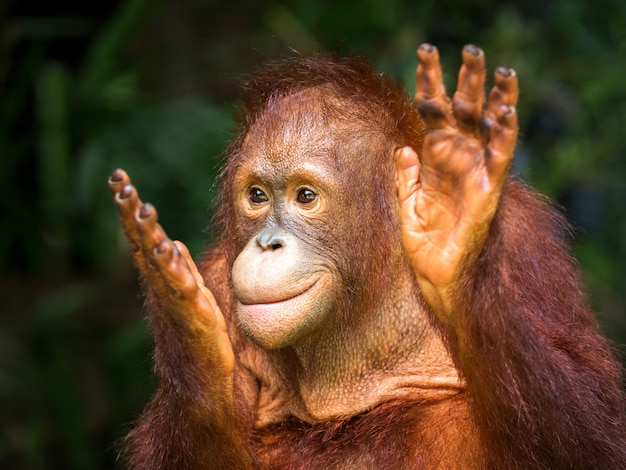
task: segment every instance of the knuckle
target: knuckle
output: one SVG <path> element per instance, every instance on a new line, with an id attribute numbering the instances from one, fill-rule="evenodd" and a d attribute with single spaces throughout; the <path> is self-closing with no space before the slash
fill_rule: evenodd
<path id="1" fill-rule="evenodd" d="M 500 125 L 509 128 L 515 127 L 517 124 L 517 115 L 516 108 L 512 106 L 500 105 L 498 108 L 497 120 Z"/>
<path id="2" fill-rule="evenodd" d="M 190 272 L 186 271 L 181 282 L 178 287 L 178 290 L 181 296 L 185 298 L 190 298 L 197 295 L 198 289 L 197 283 L 193 277 Z"/>
<path id="3" fill-rule="evenodd" d="M 483 140 L 489 140 L 489 139 L 494 122 L 490 116 L 486 115 L 479 120 L 478 126 L 480 135 Z"/>
<path id="4" fill-rule="evenodd" d="M 452 106 L 455 118 L 462 124 L 470 126 L 475 126 L 481 113 L 482 107 L 480 103 L 465 99 L 455 95 Z"/>
<path id="5" fill-rule="evenodd" d="M 434 121 L 445 120 L 446 116 L 446 112 L 438 101 L 433 99 L 425 99 L 421 100 L 418 100 L 417 107 L 418 110 L 424 119 L 428 121 Z"/>

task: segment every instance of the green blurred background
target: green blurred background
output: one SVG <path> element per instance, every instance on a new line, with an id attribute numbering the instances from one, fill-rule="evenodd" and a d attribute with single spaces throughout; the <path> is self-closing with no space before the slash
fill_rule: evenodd
<path id="1" fill-rule="evenodd" d="M 292 49 L 303 52 L 326 50 L 367 55 L 378 69 L 405 79 L 412 93 L 416 46 L 427 40 L 440 48 L 450 89 L 454 85 L 462 46 L 472 41 L 485 49 L 490 69 L 504 64 L 516 68 L 521 80 L 521 137 L 514 170 L 559 202 L 575 227 L 574 241 L 588 287 L 604 331 L 617 345 L 626 343 L 626 6 L 622 0 L 487 1 L 450 1 L 350 0 L 296 1 L 140 0 L 92 2 L 5 0 L 0 3 L 0 299 L 0 468 L 15 469 L 101 469 L 117 467 L 117 443 L 153 391 L 149 335 L 143 320 L 136 278 L 120 234 L 105 180 L 118 165 L 128 170 L 145 200 L 153 201 L 170 236 L 184 240 L 197 255 L 210 238 L 208 229 L 216 170 L 224 147 L 232 135 L 238 82 L 241 75 L 269 59 L 290 55 Z"/>

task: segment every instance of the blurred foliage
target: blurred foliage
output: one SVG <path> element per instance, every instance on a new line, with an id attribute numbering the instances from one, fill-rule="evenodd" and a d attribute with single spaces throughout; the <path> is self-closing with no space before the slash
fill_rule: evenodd
<path id="1" fill-rule="evenodd" d="M 184 239 L 196 254 L 210 239 L 209 225 L 215 178 L 222 152 L 232 134 L 238 76 L 271 58 L 324 50 L 367 55 L 380 70 L 405 79 L 412 94 L 416 47 L 425 40 L 439 46 L 449 87 L 453 87 L 462 45 L 472 41 L 485 49 L 490 69 L 503 63 L 517 69 L 522 87 L 520 110 L 522 132 L 514 170 L 559 201 L 575 226 L 575 246 L 604 331 L 618 343 L 626 343 L 626 136 L 623 130 L 626 120 L 626 4 L 620 0 L 556 0 L 552 2 L 462 1 L 340 0 L 270 2 L 199 0 L 131 0 L 72 5 L 55 2 L 4 2 L 0 7 L 0 212 L 1 216 L 0 245 L 2 309 L 0 320 L 0 468 L 97 469 L 117 466 L 118 441 L 152 392 L 149 336 L 141 316 L 136 281 L 105 185 L 109 173 L 119 165 L 129 171 L 144 200 L 154 201 L 170 237 Z"/>

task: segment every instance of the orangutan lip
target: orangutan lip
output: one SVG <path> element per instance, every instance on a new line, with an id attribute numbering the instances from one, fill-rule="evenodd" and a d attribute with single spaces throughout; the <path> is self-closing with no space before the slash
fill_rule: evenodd
<path id="1" fill-rule="evenodd" d="M 311 283 L 306 286 L 303 290 L 298 293 L 286 298 L 273 301 L 266 301 L 247 303 L 243 301 L 239 300 L 240 304 L 247 307 L 256 306 L 268 306 L 282 304 L 288 302 L 304 295 L 314 288 L 322 276 L 321 275 L 314 278 Z"/>

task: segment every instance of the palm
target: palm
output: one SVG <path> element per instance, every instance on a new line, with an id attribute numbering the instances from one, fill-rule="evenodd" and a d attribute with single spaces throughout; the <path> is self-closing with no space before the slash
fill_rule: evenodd
<path id="1" fill-rule="evenodd" d="M 497 207 L 501 189 L 511 162 L 517 131 L 514 107 L 517 96 L 517 86 L 515 74 L 500 68 L 487 108 L 483 111 L 484 95 L 484 58 L 481 51 L 470 46 L 464 50 L 464 63 L 459 76 L 459 85 L 453 101 L 447 97 L 443 88 L 436 50 L 424 46 L 419 49 L 420 63 L 417 74 L 418 90 L 416 100 L 428 129 L 422 150 L 421 163 L 412 148 L 399 149 L 397 157 L 399 194 L 401 205 L 401 221 L 404 247 L 428 300 L 428 291 L 442 291 L 454 286 L 467 259 L 478 250 L 485 239 Z"/>

